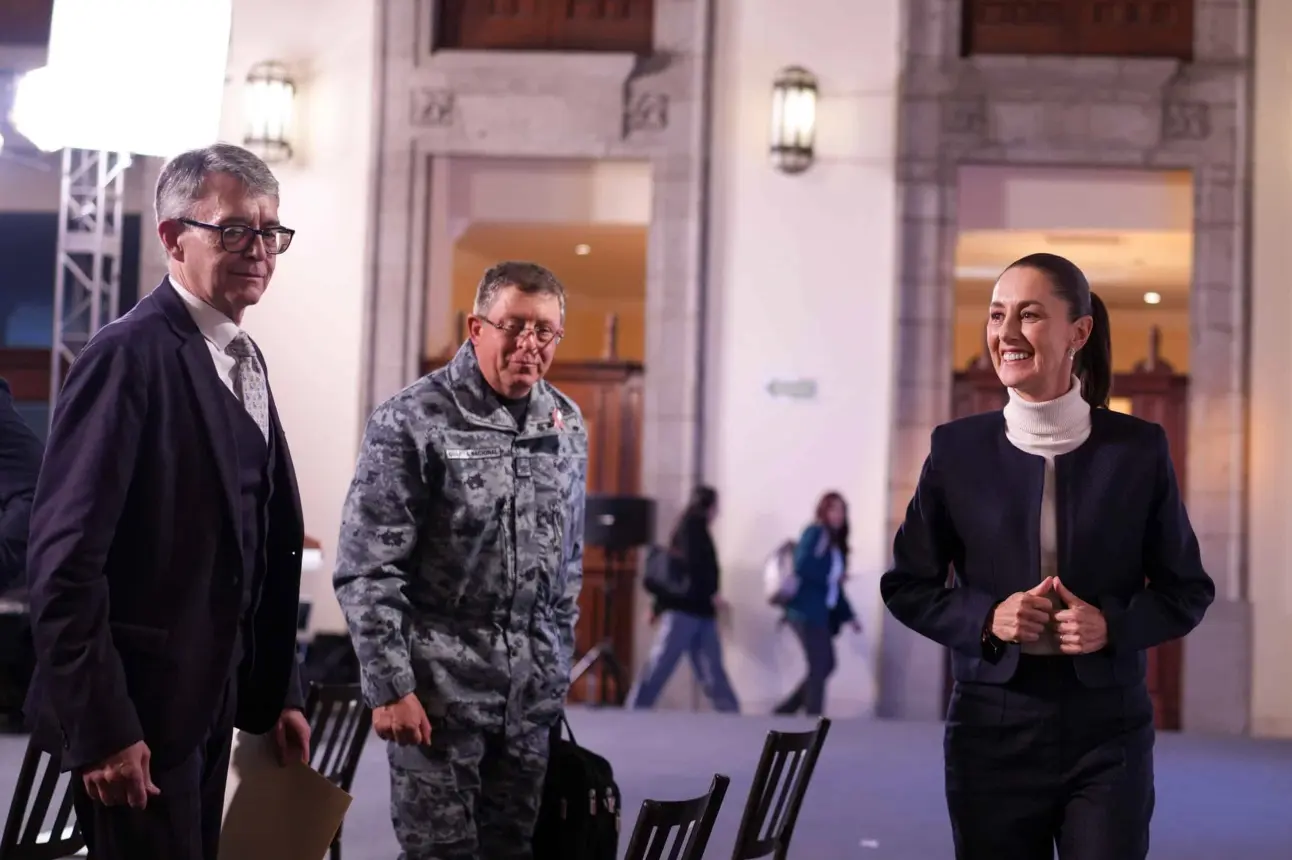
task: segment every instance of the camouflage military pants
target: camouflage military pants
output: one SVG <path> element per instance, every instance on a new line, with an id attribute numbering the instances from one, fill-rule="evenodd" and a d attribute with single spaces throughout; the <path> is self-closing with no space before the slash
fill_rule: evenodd
<path id="1" fill-rule="evenodd" d="M 391 811 L 394 829 L 402 850 L 399 860 L 529 860 L 532 855 L 531 841 L 538 814 L 549 751 L 549 729 L 540 727 L 516 739 L 506 740 L 502 735 L 439 726 L 432 730 L 431 745 L 423 747 L 388 746 L 391 775 Z"/>

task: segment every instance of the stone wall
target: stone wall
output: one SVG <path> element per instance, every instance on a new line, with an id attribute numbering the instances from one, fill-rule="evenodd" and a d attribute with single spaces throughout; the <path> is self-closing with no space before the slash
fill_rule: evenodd
<path id="1" fill-rule="evenodd" d="M 367 377 L 363 414 L 416 378 L 421 348 L 430 242 L 429 207 L 433 159 L 450 156 L 649 160 L 654 178 L 647 270 L 643 491 L 660 501 L 659 521 L 670 522 L 684 501 L 697 468 L 699 357 L 701 345 L 702 274 L 700 260 L 704 118 L 708 110 L 705 76 L 709 34 L 709 0 L 655 0 L 655 55 L 481 51 L 434 51 L 435 0 L 381 0 L 379 92 L 377 191 Z"/>
<path id="2" fill-rule="evenodd" d="M 1195 61 L 1049 57 L 959 57 L 961 0 L 909 0 L 906 7 L 906 53 L 899 124 L 899 175 L 902 216 L 894 454 L 890 478 L 892 529 L 896 528 L 913 491 L 933 426 L 950 418 L 951 348 L 954 321 L 952 276 L 957 217 L 957 166 L 964 163 L 1190 169 L 1195 182 L 1194 273 L 1191 296 L 1191 371 L 1187 500 L 1207 568 L 1217 581 L 1218 607 L 1185 645 L 1183 720 L 1185 728 L 1245 732 L 1251 661 L 1244 575 L 1245 323 L 1248 300 L 1245 259 L 1250 60 L 1248 0 L 1196 0 Z M 881 675 L 881 714 L 934 718 L 941 713 L 942 649 L 886 619 Z"/>

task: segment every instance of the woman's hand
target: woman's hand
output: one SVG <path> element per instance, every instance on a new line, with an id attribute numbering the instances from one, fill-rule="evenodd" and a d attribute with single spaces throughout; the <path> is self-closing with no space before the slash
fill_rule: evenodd
<path id="1" fill-rule="evenodd" d="M 991 633 L 1003 642 L 1026 643 L 1036 642 L 1046 627 L 1051 622 L 1053 606 L 1048 595 L 1056 579 L 1048 576 L 1031 590 L 1015 593 L 996 606 L 991 619 Z"/>
<path id="2" fill-rule="evenodd" d="M 1085 654 L 1099 651 L 1107 645 L 1107 623 L 1100 609 L 1082 600 L 1066 588 L 1056 576 L 1053 587 L 1067 607 L 1055 614 L 1053 627 L 1058 635 L 1061 653 L 1070 655 Z"/>

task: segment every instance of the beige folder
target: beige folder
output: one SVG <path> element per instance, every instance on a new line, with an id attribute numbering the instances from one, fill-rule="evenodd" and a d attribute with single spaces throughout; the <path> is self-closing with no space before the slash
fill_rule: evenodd
<path id="1" fill-rule="evenodd" d="M 278 764 L 273 736 L 236 732 L 234 740 L 226 792 L 219 855 L 219 860 L 323 860 L 352 801 L 352 797 L 311 768 L 297 761 L 283 767 Z"/>

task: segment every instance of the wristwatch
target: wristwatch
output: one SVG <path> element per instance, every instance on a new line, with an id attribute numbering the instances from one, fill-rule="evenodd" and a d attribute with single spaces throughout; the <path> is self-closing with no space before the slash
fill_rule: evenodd
<path id="1" fill-rule="evenodd" d="M 1005 652 L 1006 642 L 991 632 L 991 624 L 995 609 L 998 604 L 994 604 L 988 613 L 982 629 L 981 638 L 981 643 L 983 658 L 992 663 L 997 662 Z"/>

